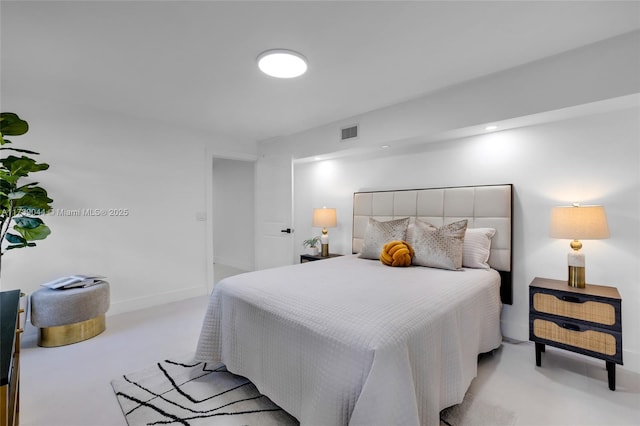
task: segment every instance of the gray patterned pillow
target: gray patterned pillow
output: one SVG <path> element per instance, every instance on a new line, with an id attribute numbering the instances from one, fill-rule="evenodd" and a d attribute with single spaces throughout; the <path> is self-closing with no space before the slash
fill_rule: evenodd
<path id="1" fill-rule="evenodd" d="M 466 219 L 451 223 L 440 228 L 438 228 L 427 222 L 416 219 L 412 240 L 408 242 L 413 246 L 415 253 L 412 264 L 416 265 L 453 270 L 457 270 L 462 268 L 463 246 L 464 238 L 467 225 Z"/>
<path id="2" fill-rule="evenodd" d="M 383 222 L 378 221 L 370 217 L 366 229 L 362 250 L 358 256 L 361 258 L 378 260 L 382 249 L 385 243 L 395 240 L 405 240 L 409 218 L 399 219 Z"/>

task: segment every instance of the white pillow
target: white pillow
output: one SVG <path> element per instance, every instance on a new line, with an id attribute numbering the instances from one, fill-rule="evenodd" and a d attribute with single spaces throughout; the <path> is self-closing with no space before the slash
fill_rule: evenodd
<path id="1" fill-rule="evenodd" d="M 380 254 L 384 244 L 391 241 L 398 240 L 406 240 L 406 236 L 409 218 L 399 219 L 383 222 L 378 221 L 370 217 L 368 223 L 365 233 L 363 245 L 362 249 L 359 255 L 360 258 L 379 260 Z"/>
<path id="2" fill-rule="evenodd" d="M 490 255 L 491 241 L 496 232 L 496 230 L 492 228 L 467 228 L 464 239 L 462 265 L 462 267 L 484 269 L 490 269 L 490 266 L 487 262 Z"/>
<path id="3" fill-rule="evenodd" d="M 462 266 L 462 262 L 463 242 L 467 225 L 466 219 L 451 223 L 442 227 L 438 228 L 429 223 L 418 218 L 415 222 L 415 226 L 413 230 L 413 236 L 409 242 L 413 247 L 415 253 L 412 264 L 417 265 L 452 270 L 459 270 Z"/>

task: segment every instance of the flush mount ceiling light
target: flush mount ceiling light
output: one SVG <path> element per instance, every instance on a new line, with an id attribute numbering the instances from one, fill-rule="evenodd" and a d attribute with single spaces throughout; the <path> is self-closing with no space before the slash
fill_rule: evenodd
<path id="1" fill-rule="evenodd" d="M 257 58 L 259 70 L 270 76 L 278 78 L 295 78 L 305 73 L 307 69 L 307 62 L 304 56 L 296 52 L 285 49 L 274 49 L 263 52 Z"/>

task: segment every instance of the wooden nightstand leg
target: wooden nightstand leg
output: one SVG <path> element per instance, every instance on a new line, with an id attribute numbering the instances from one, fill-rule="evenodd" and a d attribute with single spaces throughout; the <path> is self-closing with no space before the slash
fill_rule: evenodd
<path id="1" fill-rule="evenodd" d="M 545 345 L 541 343 L 535 342 L 536 365 L 537 367 L 541 366 L 541 353 L 545 351 Z"/>
<path id="2" fill-rule="evenodd" d="M 609 389 L 613 391 L 615 391 L 616 385 L 616 378 L 615 369 L 616 367 L 614 362 L 612 362 L 607 361 L 606 366 L 608 374 L 608 379 Z"/>

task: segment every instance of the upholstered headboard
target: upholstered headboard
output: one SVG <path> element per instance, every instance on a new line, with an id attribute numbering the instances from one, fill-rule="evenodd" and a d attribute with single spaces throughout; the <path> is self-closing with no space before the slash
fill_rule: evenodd
<path id="1" fill-rule="evenodd" d="M 502 279 L 501 296 L 503 303 L 512 304 L 512 282 L 511 277 L 512 255 L 512 184 L 462 187 L 437 188 L 410 190 L 358 192 L 354 194 L 353 205 L 353 222 L 352 253 L 359 253 L 362 247 L 368 220 L 372 218 L 383 221 L 407 217 L 418 217 L 427 221 L 436 226 L 441 226 L 462 219 L 468 219 L 468 228 L 488 227 L 496 229 L 496 233 L 492 240 L 490 257 L 488 262 L 492 268 L 499 271 Z"/>

